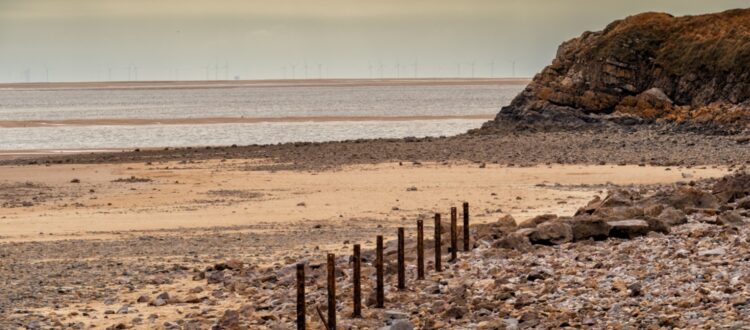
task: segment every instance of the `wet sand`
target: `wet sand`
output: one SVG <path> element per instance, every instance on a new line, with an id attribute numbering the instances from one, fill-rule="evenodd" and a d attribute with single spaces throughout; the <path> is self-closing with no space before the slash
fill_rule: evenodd
<path id="1" fill-rule="evenodd" d="M 248 117 L 182 118 L 136 119 L 78 119 L 56 120 L 26 120 L 20 121 L 0 120 L 0 128 L 43 127 L 77 126 L 122 125 L 190 125 L 256 123 L 283 123 L 306 122 L 347 122 L 370 121 L 408 121 L 431 120 L 474 119 L 491 120 L 495 115 L 473 115 L 413 116 L 309 116 L 301 117 L 297 116 L 289 117 Z"/>

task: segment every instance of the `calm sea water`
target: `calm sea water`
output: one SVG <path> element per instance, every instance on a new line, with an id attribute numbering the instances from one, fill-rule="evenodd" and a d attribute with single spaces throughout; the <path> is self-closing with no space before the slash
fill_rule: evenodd
<path id="1" fill-rule="evenodd" d="M 0 91 L 0 120 L 34 120 L 140 118 L 258 117 L 317 116 L 417 116 L 494 114 L 511 100 L 524 87 L 512 85 L 460 85 L 454 86 L 273 87 L 249 87 L 204 89 L 102 90 L 72 90 Z M 298 141 L 327 141 L 363 138 L 453 135 L 480 126 L 483 120 L 453 120 L 404 121 L 259 123 L 243 124 L 109 126 L 76 126 L 20 128 L 0 128 L 0 150 L 104 148 L 157 147 L 194 145 L 265 144 Z"/>

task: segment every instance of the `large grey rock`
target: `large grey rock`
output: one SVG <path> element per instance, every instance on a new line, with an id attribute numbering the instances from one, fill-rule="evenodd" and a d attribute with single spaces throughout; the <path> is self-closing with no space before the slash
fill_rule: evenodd
<path id="1" fill-rule="evenodd" d="M 658 215 L 657 219 L 663 221 L 666 225 L 670 226 L 674 226 L 686 223 L 688 219 L 684 212 L 671 207 L 667 207 Z"/>
<path id="2" fill-rule="evenodd" d="M 720 214 L 717 218 L 717 224 L 725 226 L 736 226 L 744 224 L 743 218 L 738 212 L 734 211 L 729 211 Z"/>
<path id="3" fill-rule="evenodd" d="M 566 223 L 557 221 L 547 222 L 537 225 L 536 229 L 529 237 L 530 242 L 534 244 L 557 245 L 572 241 L 573 239 L 573 233 L 570 225 Z"/>
<path id="4" fill-rule="evenodd" d="M 583 240 L 591 238 L 597 240 L 608 238 L 611 227 L 604 219 L 598 219 L 582 218 L 580 219 L 575 219 L 571 222 L 573 237 L 575 241 Z"/>
<path id="5" fill-rule="evenodd" d="M 541 224 L 552 220 L 557 219 L 557 215 L 551 214 L 543 214 L 545 215 L 540 215 L 533 218 L 527 220 L 523 222 L 518 225 L 519 228 L 532 228 L 536 227 Z"/>
<path id="6" fill-rule="evenodd" d="M 628 220 L 612 221 L 608 222 L 611 228 L 610 232 L 610 236 L 614 237 L 627 238 L 631 238 L 646 235 L 649 231 L 649 223 L 643 220 L 630 219 L 632 220 Z"/>

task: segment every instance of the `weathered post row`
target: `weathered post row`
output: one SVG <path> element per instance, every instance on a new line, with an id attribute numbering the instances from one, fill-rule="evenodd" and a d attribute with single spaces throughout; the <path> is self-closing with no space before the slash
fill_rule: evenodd
<path id="1" fill-rule="evenodd" d="M 327 254 L 328 319 L 326 321 L 319 308 L 318 311 L 328 330 L 336 330 L 336 299 L 335 254 Z M 353 268 L 352 272 L 353 280 L 353 310 L 352 317 L 362 317 L 361 304 L 361 245 L 356 243 L 353 247 Z M 382 234 L 376 237 L 376 258 L 375 262 L 376 274 L 376 308 L 384 308 L 384 259 L 383 254 L 384 246 Z M 306 330 L 305 273 L 305 265 L 301 263 L 296 265 L 297 285 L 297 314 L 296 322 L 298 330 Z M 405 267 L 405 235 L 403 227 L 398 227 L 398 243 L 397 259 L 398 267 L 398 280 L 397 289 L 406 290 Z M 422 220 L 417 220 L 417 280 L 425 279 L 424 242 L 424 228 Z M 435 213 L 434 218 L 435 268 L 436 272 L 442 272 L 442 226 L 440 213 Z M 457 260 L 458 241 L 457 214 L 457 207 L 451 207 L 450 239 L 451 243 L 451 261 Z M 469 203 L 463 202 L 463 251 L 470 251 Z"/>

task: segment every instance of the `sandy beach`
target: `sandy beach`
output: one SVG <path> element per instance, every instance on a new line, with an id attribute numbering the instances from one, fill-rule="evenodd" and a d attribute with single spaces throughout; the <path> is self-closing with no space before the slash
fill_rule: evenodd
<path id="1" fill-rule="evenodd" d="M 449 208 L 469 200 L 474 224 L 491 223 L 508 214 L 519 221 L 543 214 L 571 214 L 583 204 L 615 187 L 667 184 L 684 180 L 718 177 L 727 173 L 725 166 L 685 168 L 627 165 L 540 165 L 528 167 L 511 167 L 491 164 L 482 166 L 470 162 L 428 163 L 382 163 L 374 165 L 349 165 L 333 170 L 267 170 L 273 164 L 267 159 L 220 160 L 215 159 L 177 162 L 0 166 L 3 205 L 0 214 L 0 253 L 14 253 L 14 267 L 40 265 L 51 270 L 82 260 L 91 265 L 117 263 L 117 268 L 149 273 L 173 263 L 189 268 L 203 268 L 207 261 L 232 256 L 257 267 L 289 264 L 306 259 L 316 260 L 327 251 L 346 254 L 351 242 L 360 242 L 369 250 L 377 233 L 393 239 L 396 227 L 413 225 L 418 218 L 428 222 L 435 211 L 447 214 Z M 117 295 L 116 301 L 137 301 L 140 296 L 162 291 L 186 294 L 196 287 L 193 280 L 172 275 L 163 279 L 157 275 L 149 275 L 135 291 L 112 284 L 100 290 L 85 284 L 78 289 L 80 298 L 71 299 L 65 294 L 40 299 L 20 299 L 13 303 L 9 311 L 26 311 L 9 318 L 40 315 L 64 322 L 83 322 L 95 327 L 107 327 L 131 320 L 126 314 L 110 315 L 111 301 L 96 297 Z M 64 291 L 73 281 L 115 283 L 120 276 L 106 272 L 75 272 L 65 276 L 62 282 L 45 286 L 42 290 Z M 178 318 L 183 308 L 179 304 L 161 307 L 153 306 L 136 307 L 139 315 L 154 314 L 163 319 Z M 241 296 L 225 296 L 216 306 L 220 311 L 244 306 Z M 16 278 L 20 292 L 30 287 L 23 283 L 36 277 L 33 272 Z M 52 300 L 66 307 L 51 309 L 48 305 Z M 92 315 L 106 315 L 110 317 L 91 319 Z M 144 322 L 139 328 L 147 328 L 153 323 Z"/>
<path id="2" fill-rule="evenodd" d="M 282 229 L 310 221 L 340 226 L 343 231 L 351 221 L 372 225 L 409 223 L 462 201 L 471 201 L 476 220 L 482 222 L 493 221 L 507 213 L 520 220 L 542 214 L 569 214 L 611 185 L 671 183 L 688 178 L 716 177 L 728 172 L 723 167 L 665 170 L 666 167 L 554 165 L 519 168 L 492 165 L 481 168 L 472 164 L 386 164 L 352 166 L 334 171 L 313 172 L 301 171 L 266 171 L 253 169 L 267 164 L 260 160 L 210 161 L 168 162 L 153 164 L 63 165 L 25 167 L 2 167 L 3 208 L 0 214 L 0 230 L 4 241 L 94 238 L 133 231 L 173 230 L 180 228 L 199 228 L 264 225 Z"/>

